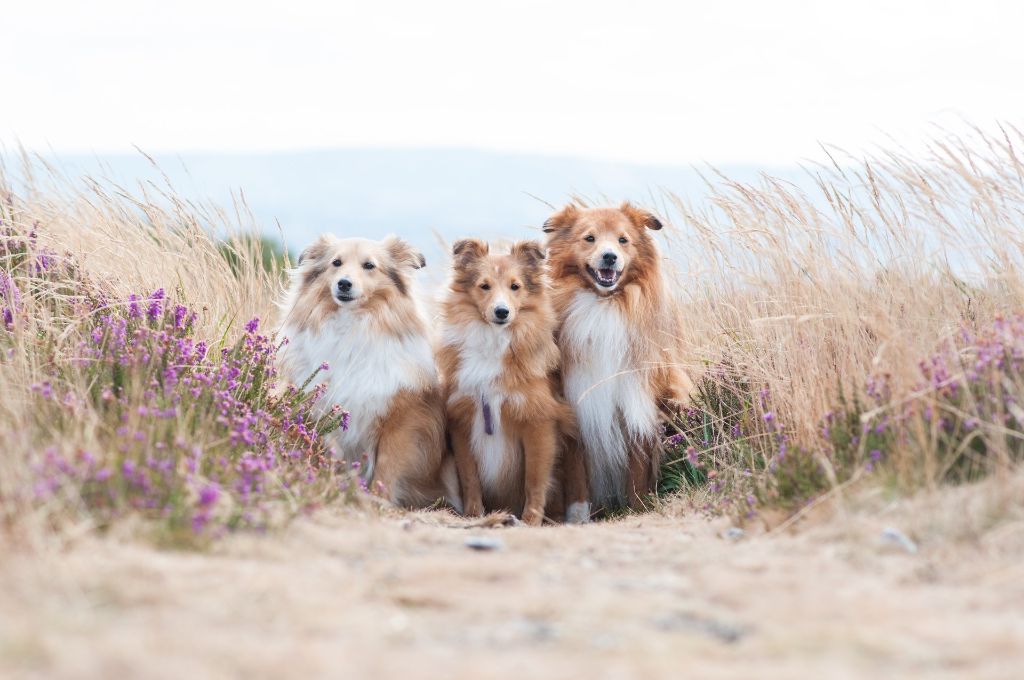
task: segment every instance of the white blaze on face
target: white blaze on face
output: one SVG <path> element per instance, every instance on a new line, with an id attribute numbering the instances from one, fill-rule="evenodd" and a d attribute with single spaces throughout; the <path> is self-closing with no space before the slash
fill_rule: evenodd
<path id="1" fill-rule="evenodd" d="M 491 309 L 491 321 L 500 324 L 505 324 L 511 322 L 514 314 L 511 306 L 507 300 L 503 297 L 499 297 L 492 302 Z"/>
<path id="2" fill-rule="evenodd" d="M 378 243 L 365 239 L 354 238 L 350 239 L 339 239 L 332 248 L 327 267 L 332 296 L 336 304 L 344 306 L 356 303 L 371 292 L 379 283 L 378 279 L 381 275 L 378 269 L 384 256 Z"/>

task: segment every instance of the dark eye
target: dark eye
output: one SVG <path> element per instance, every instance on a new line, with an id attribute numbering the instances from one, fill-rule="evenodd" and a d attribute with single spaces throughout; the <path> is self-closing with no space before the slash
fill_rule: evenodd
<path id="1" fill-rule="evenodd" d="M 624 236 L 623 236 L 618 239 L 618 240 L 620 244 L 626 244 L 628 243 L 628 239 Z"/>
<path id="2" fill-rule="evenodd" d="M 520 289 L 520 284 L 516 283 L 512 283 L 511 286 L 511 290 L 515 291 Z"/>
<path id="3" fill-rule="evenodd" d="M 481 283 L 480 288 L 483 290 L 490 290 L 491 287 L 490 284 L 486 283 L 482 284 Z"/>
<path id="4" fill-rule="evenodd" d="M 591 242 L 591 243 L 595 241 L 595 237 L 592 235 L 588 235 L 583 239 L 587 242 Z"/>
<path id="5" fill-rule="evenodd" d="M 342 263 L 341 259 L 334 259 L 332 263 L 333 267 L 339 267 L 343 264 Z"/>
<path id="6" fill-rule="evenodd" d="M 367 270 L 371 270 L 375 268 L 375 264 L 372 262 L 368 262 L 363 263 L 363 268 Z"/>

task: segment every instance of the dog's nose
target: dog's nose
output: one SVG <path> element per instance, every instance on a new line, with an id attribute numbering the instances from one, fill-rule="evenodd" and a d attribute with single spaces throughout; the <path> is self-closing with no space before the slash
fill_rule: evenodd
<path id="1" fill-rule="evenodd" d="M 602 257 L 604 265 L 610 266 L 615 264 L 617 260 L 617 254 L 609 251 L 604 253 Z"/>
<path id="2" fill-rule="evenodd" d="M 510 312 L 508 308 L 504 307 L 496 307 L 494 311 L 495 317 L 500 320 L 506 320 L 509 316 Z"/>
<path id="3" fill-rule="evenodd" d="M 338 281 L 337 286 L 340 292 L 350 292 L 352 288 L 352 282 L 347 279 L 342 279 Z"/>

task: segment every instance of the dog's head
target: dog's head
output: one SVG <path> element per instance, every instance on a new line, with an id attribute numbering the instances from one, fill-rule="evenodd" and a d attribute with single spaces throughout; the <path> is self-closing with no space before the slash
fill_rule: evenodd
<path id="1" fill-rule="evenodd" d="M 522 314 L 536 305 L 538 296 L 543 295 L 543 265 L 544 255 L 540 245 L 535 241 L 521 241 L 514 244 L 508 254 L 491 254 L 488 244 L 477 239 L 462 239 L 453 245 L 454 271 L 452 290 L 486 322 L 498 327 L 510 325 Z"/>
<path id="2" fill-rule="evenodd" d="M 656 259 L 656 249 L 649 230 L 660 230 L 663 224 L 653 215 L 626 202 L 617 208 L 579 208 L 573 205 L 568 205 L 548 219 L 542 230 L 548 234 L 548 246 L 555 277 L 576 276 L 602 295 L 609 295 L 622 288 L 632 280 L 641 277 Z"/>
<path id="3" fill-rule="evenodd" d="M 378 241 L 356 238 L 340 239 L 330 235 L 323 235 L 300 254 L 295 280 L 301 289 L 300 295 L 325 305 L 345 309 L 356 309 L 387 297 L 396 295 L 408 296 L 411 272 L 425 265 L 424 257 L 404 241 L 394 236 Z"/>

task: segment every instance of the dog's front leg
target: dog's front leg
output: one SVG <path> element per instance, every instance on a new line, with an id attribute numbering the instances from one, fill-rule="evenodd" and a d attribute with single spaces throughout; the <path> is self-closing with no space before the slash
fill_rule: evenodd
<path id="1" fill-rule="evenodd" d="M 466 423 L 460 418 L 450 416 L 451 442 L 462 493 L 464 516 L 476 517 L 484 514 L 484 507 L 482 499 L 482 489 L 476 460 L 471 448 L 471 425 Z"/>
<path id="2" fill-rule="evenodd" d="M 525 488 L 526 496 L 522 519 L 527 525 L 540 525 L 544 518 L 544 512 L 555 461 L 557 448 L 557 435 L 555 422 L 542 422 L 526 426 L 523 441 L 525 464 Z"/>

